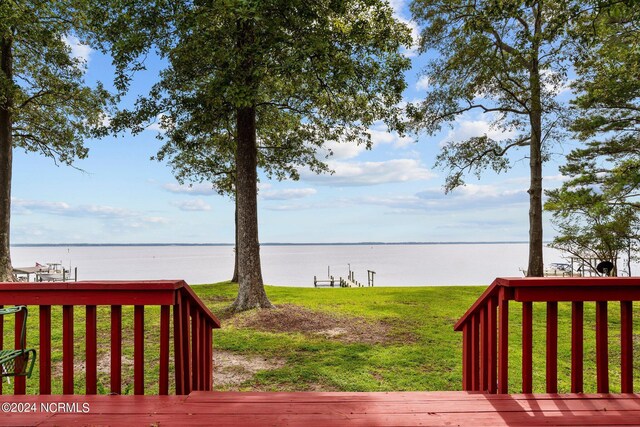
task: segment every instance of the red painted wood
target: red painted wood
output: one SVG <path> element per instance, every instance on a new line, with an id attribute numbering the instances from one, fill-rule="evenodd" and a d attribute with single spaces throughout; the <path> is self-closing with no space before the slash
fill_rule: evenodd
<path id="1" fill-rule="evenodd" d="M 97 311 L 95 305 L 87 305 L 86 308 L 86 395 L 97 394 Z"/>
<path id="2" fill-rule="evenodd" d="M 527 288 L 515 288 L 515 301 L 565 301 L 570 302 L 578 299 L 584 301 L 610 301 L 633 300 L 640 300 L 640 286 L 635 287 L 610 285 L 612 286 L 602 286 L 580 287 L 575 288 L 569 287 L 558 287 L 554 286 Z M 594 279 L 582 279 L 588 281 Z"/>
<path id="3" fill-rule="evenodd" d="M 471 361 L 472 357 L 471 352 L 471 327 L 470 321 L 463 325 L 463 349 L 462 353 L 463 357 L 462 363 L 463 369 L 463 390 L 468 391 L 472 390 L 472 368 Z"/>
<path id="4" fill-rule="evenodd" d="M 183 344 L 182 346 L 183 338 L 182 313 L 183 309 L 182 304 L 182 300 L 179 298 L 176 305 L 173 306 L 173 322 L 174 344 L 174 370 L 176 389 L 176 394 L 181 395 L 186 394 L 184 384 L 184 363 Z"/>
<path id="5" fill-rule="evenodd" d="M 522 305 L 522 393 L 532 393 L 532 335 L 533 331 L 532 324 L 532 302 L 524 302 Z"/>
<path id="6" fill-rule="evenodd" d="M 480 309 L 480 335 L 481 333 L 480 346 L 481 351 L 480 358 L 480 390 L 484 391 L 488 390 L 488 306 L 482 306 Z"/>
<path id="7" fill-rule="evenodd" d="M 183 303 L 182 312 L 182 335 L 183 357 L 183 368 L 184 390 L 185 394 L 189 394 L 192 390 L 191 375 L 191 361 L 190 342 L 191 338 L 190 329 L 190 302 L 189 297 L 183 294 L 182 297 L 182 305 Z"/>
<path id="8" fill-rule="evenodd" d="M 4 317 L 6 316 L 0 316 L 0 350 L 4 349 L 3 345 L 4 343 Z M 2 394 L 3 390 L 3 385 L 1 380 L 0 382 L 0 394 Z M 5 305 L 0 305 L 0 309 L 5 307 L 3 306 Z"/>
<path id="9" fill-rule="evenodd" d="M 528 426 L 547 425 L 586 426 L 637 425 L 640 414 L 640 396 L 636 395 L 594 395 L 493 395 L 460 392 L 328 393 L 245 393 L 195 392 L 186 398 L 177 396 L 41 396 L 8 396 L 2 400 L 9 402 L 67 402 L 88 403 L 91 410 L 87 413 L 46 413 L 2 414 L 0 425 L 106 425 L 117 426 L 140 425 L 167 425 L 172 426 L 191 425 L 241 426 L 274 425 L 333 426 L 406 426 L 419 425 L 442 426 Z"/>
<path id="10" fill-rule="evenodd" d="M 507 289 L 501 288 L 500 290 L 498 303 L 499 309 L 498 354 L 498 393 L 508 393 L 508 323 L 509 313 L 508 309 L 509 305 Z"/>
<path id="11" fill-rule="evenodd" d="M 14 335 L 14 344 L 16 349 L 22 348 L 23 343 L 21 342 L 22 326 L 25 316 L 25 311 L 20 311 L 15 314 Z M 26 392 L 26 379 L 23 375 L 22 377 L 14 377 L 14 395 L 24 395 Z M 25 330 L 24 345 L 26 349 L 27 341 L 27 331 Z"/>
<path id="12" fill-rule="evenodd" d="M 584 329 L 583 325 L 584 311 L 584 303 L 581 301 L 574 301 L 572 305 L 571 353 L 571 389 L 572 393 L 583 393 L 583 362 L 584 358 L 583 354 L 584 342 Z"/>
<path id="13" fill-rule="evenodd" d="M 39 394 L 43 395 L 47 395 L 51 394 L 51 306 L 45 305 L 39 306 L 39 363 Z"/>
<path id="14" fill-rule="evenodd" d="M 471 317 L 471 374 L 472 390 L 476 391 L 480 391 L 480 351 L 479 344 L 480 346 L 479 331 L 480 321 L 478 312 L 475 315 Z"/>
<path id="15" fill-rule="evenodd" d="M 144 306 L 135 306 L 134 309 L 134 395 L 144 395 Z"/>
<path id="16" fill-rule="evenodd" d="M 210 324 L 207 324 L 206 333 L 205 337 L 206 337 L 205 343 L 206 349 L 206 385 L 205 390 L 212 390 L 213 364 L 212 334 L 212 328 Z"/>
<path id="17" fill-rule="evenodd" d="M 110 373 L 110 387 L 111 393 L 119 395 L 121 392 L 122 377 L 121 373 L 122 339 L 122 306 L 118 305 L 113 305 L 111 308 L 111 350 Z"/>
<path id="18" fill-rule="evenodd" d="M 200 328 L 197 308 L 194 304 L 191 308 L 191 317 L 192 337 L 191 346 L 192 386 L 192 390 L 200 390 L 200 367 L 199 358 L 201 357 L 200 350 Z"/>
<path id="19" fill-rule="evenodd" d="M 547 325 L 546 342 L 547 346 L 546 351 L 546 393 L 557 393 L 557 355 L 558 333 L 558 306 L 557 302 L 547 302 Z"/>
<path id="20" fill-rule="evenodd" d="M 497 335 L 497 298 L 493 297 L 488 300 L 488 363 L 487 361 L 488 369 L 488 389 L 489 393 L 497 393 Z"/>
<path id="21" fill-rule="evenodd" d="M 600 302 L 596 302 L 596 362 L 597 384 L 597 389 L 598 393 L 609 393 L 608 364 L 608 327 L 607 302 Z"/>
<path id="22" fill-rule="evenodd" d="M 454 331 L 462 331 L 462 329 L 469 316 L 476 312 L 480 307 L 486 304 L 490 299 L 494 298 L 498 295 L 499 289 L 501 283 L 500 279 L 496 279 L 483 293 L 476 301 L 466 312 L 454 326 Z"/>
<path id="23" fill-rule="evenodd" d="M 170 304 L 174 301 L 173 290 L 147 290 L 138 288 L 134 290 L 85 290 L 57 289 L 47 291 L 43 290 L 39 293 L 35 292 L 31 292 L 7 291 L 4 286 L 0 288 L 0 300 L 7 304 L 52 305 L 70 305 L 81 306 L 99 303 L 101 305 L 163 305 Z"/>
<path id="24" fill-rule="evenodd" d="M 169 389 L 169 364 L 170 318 L 170 306 L 161 306 L 160 321 L 160 347 L 159 370 L 159 395 L 168 395 Z"/>
<path id="25" fill-rule="evenodd" d="M 621 311 L 621 393 L 633 393 L 633 303 L 630 301 L 620 301 Z"/>
<path id="26" fill-rule="evenodd" d="M 63 367 L 63 394 L 67 395 L 74 394 L 74 346 L 74 305 L 63 305 L 63 359 L 62 363 Z"/>
<path id="27" fill-rule="evenodd" d="M 204 316 L 201 312 L 199 315 L 200 321 L 200 331 L 199 335 L 200 343 L 200 349 L 199 362 L 200 366 L 199 371 L 200 380 L 199 381 L 200 385 L 199 390 L 207 390 L 206 383 L 206 372 L 207 366 L 206 359 L 207 355 L 206 350 L 206 332 L 207 328 L 206 321 Z"/>

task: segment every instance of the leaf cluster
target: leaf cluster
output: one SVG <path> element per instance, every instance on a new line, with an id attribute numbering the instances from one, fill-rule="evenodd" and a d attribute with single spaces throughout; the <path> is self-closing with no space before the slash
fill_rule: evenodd
<path id="1" fill-rule="evenodd" d="M 239 108 L 250 107 L 256 109 L 259 164 L 268 175 L 280 179 L 298 177 L 297 170 L 305 165 L 317 172 L 328 171 L 318 150 L 328 141 L 371 144 L 368 127 L 377 120 L 386 119 L 390 122 L 399 112 L 397 105 L 405 87 L 403 72 L 409 68 L 409 60 L 399 53 L 400 47 L 411 44 L 409 29 L 396 21 L 388 4 L 379 0 L 321 1 L 287 0 L 227 0 L 218 2 L 178 2 L 170 5 L 154 1 L 154 11 L 135 11 L 143 20 L 125 16 L 112 19 L 118 29 L 101 42 L 113 51 L 120 82 L 126 83 L 131 72 L 141 67 L 141 58 L 153 45 L 169 64 L 149 94 L 137 100 L 135 109 L 120 113 L 113 122 L 114 128 L 140 131 L 160 116 L 164 144 L 156 158 L 169 161 L 178 179 L 210 181 L 224 194 L 231 190 L 235 161 L 236 114 Z M 147 19 L 151 22 L 162 21 L 161 30 L 137 28 Z"/>
<path id="2" fill-rule="evenodd" d="M 568 22 L 577 12 L 579 3 L 565 0 L 549 1 L 530 1 L 512 0 L 479 2 L 471 0 L 437 1 L 429 0 L 414 0 L 411 7 L 414 16 L 422 27 L 420 46 L 422 53 L 435 52 L 435 57 L 429 61 L 424 73 L 429 77 L 430 87 L 424 100 L 407 108 L 412 128 L 434 134 L 467 112 L 478 111 L 487 116 L 495 132 L 510 135 L 496 140 L 480 134 L 464 141 L 454 141 L 437 157 L 436 165 L 451 172 L 445 190 L 450 190 L 464 183 L 464 174 L 470 172 L 478 175 L 488 167 L 500 172 L 509 168 L 507 153 L 519 147 L 529 146 L 531 139 L 531 119 L 538 111 L 542 116 L 542 135 L 537 136 L 543 143 L 543 156 L 551 142 L 557 141 L 563 136 L 562 127 L 566 113 L 556 100 L 557 92 L 565 86 L 571 45 L 567 35 Z"/>
<path id="3" fill-rule="evenodd" d="M 73 58 L 67 38 L 80 35 L 83 30 L 88 3 L 81 1 L 68 1 L 26 2 L 14 0 L 0 3 L 0 35 L 5 45 L 10 47 L 6 54 L 11 56 L 12 74 L 0 73 L 0 104 L 11 109 L 13 126 L 13 145 L 29 152 L 38 152 L 59 162 L 71 164 L 75 158 L 85 158 L 88 150 L 83 144 L 85 138 L 103 135 L 105 130 L 103 124 L 110 97 L 101 85 L 91 88 L 84 81 L 85 65 L 80 58 Z"/>

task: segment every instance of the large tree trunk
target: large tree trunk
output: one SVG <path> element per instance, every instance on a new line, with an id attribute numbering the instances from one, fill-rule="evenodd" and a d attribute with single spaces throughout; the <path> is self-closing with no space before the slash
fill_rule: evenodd
<path id="1" fill-rule="evenodd" d="M 231 281 L 233 283 L 238 283 L 238 205 L 236 200 L 235 207 L 235 236 L 234 259 L 234 268 L 233 275 Z"/>
<path id="2" fill-rule="evenodd" d="M 12 124 L 13 94 L 13 87 L 9 86 L 4 88 L 6 92 L 2 94 L 4 101 L 0 106 L 0 281 L 15 281 L 10 254 L 10 232 L 11 198 L 12 160 Z M 12 40 L 3 36 L 0 40 L 0 68 L 5 82 L 13 83 L 12 54 Z"/>
<path id="3" fill-rule="evenodd" d="M 244 107 L 238 109 L 237 114 L 236 190 L 237 222 L 237 240 L 238 274 L 239 284 L 238 295 L 232 306 L 233 311 L 241 311 L 254 308 L 271 308 L 272 306 L 265 293 L 261 271 L 258 232 L 257 203 L 257 155 L 256 132 L 256 114 L 255 107 Z"/>
<path id="4" fill-rule="evenodd" d="M 540 73 L 538 59 L 539 47 L 535 46 L 533 50 L 535 56 L 532 60 L 530 72 L 531 106 L 530 120 L 531 132 L 530 157 L 530 187 L 528 191 L 530 199 L 529 218 L 529 258 L 527 272 L 528 277 L 544 277 L 543 246 L 542 205 L 542 114 Z M 536 17 L 536 35 L 540 33 L 542 14 Z"/>

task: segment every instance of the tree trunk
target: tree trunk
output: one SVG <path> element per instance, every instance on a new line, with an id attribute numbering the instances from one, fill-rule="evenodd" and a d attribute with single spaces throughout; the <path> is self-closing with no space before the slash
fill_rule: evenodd
<path id="1" fill-rule="evenodd" d="M 233 275 L 231 281 L 233 283 L 238 283 L 238 209 L 237 200 L 236 198 L 235 205 L 235 236 L 234 259 L 234 268 Z"/>
<path id="2" fill-rule="evenodd" d="M 530 187 L 528 191 L 530 199 L 529 218 L 529 258 L 527 272 L 528 277 L 544 277 L 543 246 L 542 205 L 542 114 L 540 73 L 538 59 L 539 46 L 534 46 L 530 74 L 531 104 L 530 120 L 531 132 L 530 157 Z M 536 36 L 539 32 L 542 18 L 540 14 L 536 19 Z"/>
<path id="3" fill-rule="evenodd" d="M 237 217 L 237 244 L 238 274 L 239 284 L 238 295 L 232 306 L 233 311 L 241 311 L 254 308 L 273 308 L 264 289 L 261 271 L 258 232 L 257 203 L 257 155 L 256 132 L 256 112 L 255 107 L 242 107 L 237 110 L 236 195 Z"/>
<path id="4" fill-rule="evenodd" d="M 10 38 L 3 37 L 0 41 L 0 68 L 5 81 L 10 83 L 4 89 L 7 93 L 2 94 L 4 101 L 0 106 L 0 281 L 15 281 L 10 254 L 10 230 L 12 163 L 12 124 L 13 94 L 12 42 Z"/>

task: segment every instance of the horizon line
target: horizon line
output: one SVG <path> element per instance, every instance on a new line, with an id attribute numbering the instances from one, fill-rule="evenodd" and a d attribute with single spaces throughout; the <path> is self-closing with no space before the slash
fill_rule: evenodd
<path id="1" fill-rule="evenodd" d="M 358 242 L 270 242 L 260 243 L 261 246 L 337 246 L 360 245 L 435 245 L 458 244 L 525 244 L 529 241 L 519 241 L 514 241 L 417 241 L 395 242 L 370 241 Z M 175 242 L 171 243 L 19 243 L 11 244 L 12 247 L 62 247 L 66 246 L 73 247 L 79 247 L 102 246 L 108 247 L 129 246 L 235 246 L 235 243 L 184 243 Z M 543 242 L 546 244 L 550 242 Z"/>

